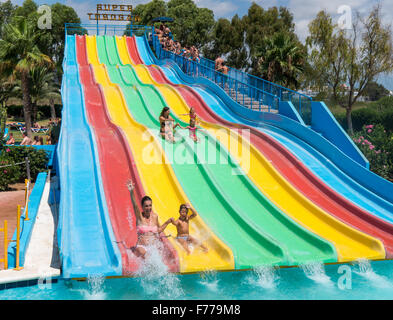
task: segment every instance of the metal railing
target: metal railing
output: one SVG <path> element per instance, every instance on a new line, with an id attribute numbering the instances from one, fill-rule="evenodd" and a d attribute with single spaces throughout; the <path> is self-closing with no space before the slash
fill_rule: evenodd
<path id="1" fill-rule="evenodd" d="M 218 79 L 227 78 L 229 83 L 235 83 L 235 87 L 239 88 L 238 84 L 242 84 L 240 87 L 240 94 L 251 94 L 251 99 L 258 100 L 261 95 L 260 90 L 265 94 L 277 97 L 279 101 L 290 101 L 302 117 L 306 124 L 311 124 L 311 107 L 312 97 L 308 96 L 304 94 L 282 86 L 257 77 L 240 70 L 228 67 L 228 75 L 223 75 L 222 73 L 215 71 L 215 62 L 204 57 L 200 57 L 199 62 L 200 70 L 213 70 L 219 74 Z M 157 36 L 153 35 L 153 46 L 157 55 L 161 58 L 165 55 L 171 59 L 178 55 L 163 54 L 163 50 Z"/>
<path id="2" fill-rule="evenodd" d="M 4 222 L 4 227 L 2 228 L 0 228 L 0 232 L 3 232 L 4 234 L 3 249 L 4 247 L 4 258 L 2 259 L 0 259 L 0 262 L 3 262 L 4 266 L 4 270 L 7 270 L 8 268 L 8 241 L 9 243 L 8 236 L 8 222 L 6 219 Z"/>
<path id="3" fill-rule="evenodd" d="M 227 92 L 230 97 L 242 106 L 258 111 L 271 112 L 277 112 L 280 98 L 277 96 L 259 89 L 246 83 L 217 71 L 196 61 L 187 58 L 169 51 L 163 49 L 157 37 L 153 35 L 153 47 L 159 59 L 171 59 L 176 63 L 185 74 L 197 77 L 203 77 L 208 79 L 215 83 Z"/>
<path id="4" fill-rule="evenodd" d="M 131 36 L 140 36 L 147 35 L 149 38 L 154 32 L 154 26 L 136 25 L 115 25 L 85 24 L 65 23 L 65 35 L 72 35 L 76 34 L 81 35 L 111 35 L 124 36 L 122 35 Z"/>

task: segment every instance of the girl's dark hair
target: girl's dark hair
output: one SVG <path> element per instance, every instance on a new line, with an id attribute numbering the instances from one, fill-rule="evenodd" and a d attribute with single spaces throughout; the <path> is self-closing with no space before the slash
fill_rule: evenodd
<path id="1" fill-rule="evenodd" d="M 152 199 L 148 196 L 144 196 L 141 201 L 141 205 L 143 206 L 146 201 L 152 201 Z"/>
<path id="2" fill-rule="evenodd" d="M 170 111 L 169 107 L 164 107 L 161 112 L 160 116 L 164 116 L 164 113 L 168 111 L 169 109 Z"/>
<path id="3" fill-rule="evenodd" d="M 181 204 L 179 209 L 179 213 L 183 208 L 188 210 L 187 206 L 185 204 Z"/>

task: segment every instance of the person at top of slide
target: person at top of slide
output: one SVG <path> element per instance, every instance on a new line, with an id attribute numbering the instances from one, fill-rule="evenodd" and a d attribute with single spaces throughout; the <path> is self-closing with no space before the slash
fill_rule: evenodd
<path id="1" fill-rule="evenodd" d="M 222 70 L 223 65 L 224 61 L 222 57 L 218 57 L 217 59 L 216 57 L 215 64 L 215 70 L 219 72 L 223 71 Z"/>
<path id="2" fill-rule="evenodd" d="M 131 199 L 136 217 L 136 225 L 138 238 L 137 243 L 131 250 L 136 256 L 144 259 L 147 251 L 147 247 L 153 245 L 157 244 L 157 240 L 160 240 L 159 234 L 164 231 L 169 224 L 174 222 L 173 218 L 168 219 L 161 227 L 158 220 L 158 215 L 152 211 L 152 199 L 148 196 L 144 196 L 141 202 L 142 210 L 141 212 L 137 204 L 134 193 L 135 185 L 130 179 L 127 184 L 127 187 L 130 193 Z"/>

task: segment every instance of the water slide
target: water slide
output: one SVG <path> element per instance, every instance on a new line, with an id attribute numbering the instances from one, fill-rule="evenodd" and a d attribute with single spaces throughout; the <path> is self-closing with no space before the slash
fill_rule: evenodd
<path id="1" fill-rule="evenodd" d="M 288 180 L 299 190 L 306 196 L 322 208 L 338 218 L 342 221 L 383 241 L 387 252 L 387 256 L 390 257 L 392 252 L 392 225 L 362 210 L 348 201 L 325 185 L 322 181 L 318 179 L 298 161 L 285 149 L 274 140 L 250 127 L 243 126 L 252 132 L 251 138 L 254 138 L 253 143 L 258 146 L 258 142 L 255 141 L 255 135 L 260 138 L 259 148 Z M 206 114 L 206 110 L 210 111 L 210 109 L 204 102 L 217 105 L 217 99 L 210 95 L 204 93 L 205 100 L 201 99 L 200 100 L 204 106 L 200 108 L 193 106 L 198 113 Z M 149 70 L 152 76 L 160 83 L 171 83 L 166 77 L 159 67 L 149 66 Z M 209 113 L 210 121 L 223 123 L 227 126 L 231 125 L 226 121 L 211 112 Z M 138 38 L 137 42 L 142 47 L 146 48 L 142 38 Z M 146 54 L 146 50 L 141 50 L 140 56 L 144 58 Z M 202 95 L 204 91 L 198 88 L 198 92 Z M 281 153 L 282 157 L 277 157 L 277 153 Z M 296 163 L 297 167 L 293 166 L 292 163 Z M 264 147 L 260 143 L 264 141 Z M 274 150 L 271 146 L 275 146 Z"/>
<path id="2" fill-rule="evenodd" d="M 322 180 L 317 177 L 284 147 L 274 139 L 268 135 L 250 126 L 243 125 L 242 127 L 247 128 L 252 132 L 251 139 L 258 148 L 288 181 L 317 205 L 337 218 L 351 226 L 383 241 L 386 251 L 387 257 L 391 257 L 393 252 L 393 226 L 385 221 L 355 205 L 325 184 Z M 198 112 L 204 114 L 208 113 L 209 121 L 221 123 L 227 126 L 231 125 L 228 121 L 214 113 L 211 109 L 225 109 L 225 103 L 212 93 L 209 93 L 208 90 L 196 85 L 190 85 L 197 93 L 203 105 L 203 108 L 197 108 Z M 180 82 L 171 69 L 166 67 L 148 66 L 150 73 L 155 80 L 160 83 L 167 83 L 177 86 Z M 141 42 L 142 38 L 136 39 L 142 47 L 145 42 Z M 142 58 L 147 53 L 144 49 L 141 54 Z"/>
<path id="3" fill-rule="evenodd" d="M 322 213 L 322 221 L 327 219 L 329 222 L 319 227 L 319 230 L 326 230 L 326 225 L 332 224 L 334 226 L 330 231 L 337 234 L 332 238 L 334 242 L 342 245 L 339 245 L 339 257 L 340 261 L 346 261 L 351 260 L 362 257 L 367 257 L 373 259 L 384 257 L 384 250 L 382 245 L 377 241 L 365 235 L 361 235 L 357 231 L 347 227 L 347 226 L 333 219 L 328 215 Z M 115 41 L 113 37 L 101 37 L 103 38 L 98 40 L 98 45 L 102 47 L 102 52 L 104 53 L 102 60 L 107 64 L 114 65 L 118 65 L 116 49 L 115 45 Z M 247 204 L 250 203 L 250 197 L 247 197 L 247 195 L 241 194 L 237 199 L 234 193 L 230 199 L 236 199 L 242 206 L 246 206 L 242 200 L 247 199 Z M 122 48 L 121 41 L 117 39 L 119 51 L 125 51 L 120 48 Z M 183 105 L 178 101 L 172 101 L 171 105 Z M 251 202 L 253 204 L 250 208 L 251 210 L 257 208 L 256 204 Z M 338 232 L 333 229 L 344 229 L 344 232 Z M 143 68 L 142 66 L 135 66 L 135 70 Z M 168 93 L 161 93 L 166 97 L 168 102 Z M 253 187 L 250 188 L 251 183 L 248 187 L 249 194 Z M 157 106 L 159 103 L 152 103 L 149 105 Z M 315 214 L 311 213 L 311 219 L 315 218 Z M 159 113 L 160 109 L 155 110 L 155 114 Z M 214 169 L 210 172 L 216 172 L 218 169 Z M 149 103 L 152 99 L 151 96 L 147 96 L 149 97 Z M 277 235 L 274 235 L 273 238 L 277 240 Z M 349 246 L 352 250 L 346 251 Z M 259 170 L 256 170 L 254 176 L 257 176 L 256 173 Z M 220 177 L 224 175 L 220 174 L 216 176 Z M 317 210 L 319 209 L 315 207 L 311 209 Z M 352 239 L 352 245 L 348 246 Z M 229 193 L 226 188 L 224 192 Z M 131 76 L 124 76 L 126 79 Z M 278 194 L 277 192 L 276 201 L 278 198 Z M 288 201 L 293 205 L 294 202 Z M 131 85 L 135 83 L 132 80 Z M 253 154 L 257 151 L 253 150 L 255 151 L 250 154 Z M 104 57 L 106 53 L 108 57 Z M 261 187 L 261 182 L 258 186 Z M 317 226 L 319 224 L 314 222 Z M 120 56 L 124 56 L 121 53 Z M 258 163 L 255 160 L 254 163 Z M 282 192 L 280 192 L 280 193 L 282 197 Z M 289 199 L 293 199 L 290 196 Z M 260 225 L 264 225 L 262 222 Z M 306 203 L 309 205 L 311 203 Z M 295 212 L 297 210 L 292 210 Z M 300 247 L 297 245 L 298 249 Z M 321 213 L 318 214 L 321 216 Z M 350 235 L 349 237 L 346 235 Z M 123 70 L 122 68 L 119 69 Z"/>
<path id="4" fill-rule="evenodd" d="M 109 82 L 104 66 L 100 65 L 98 58 L 97 47 L 94 39 L 94 46 L 89 41 L 87 48 L 89 62 L 93 70 L 95 81 L 101 86 L 106 103 L 107 111 L 112 122 L 123 131 L 129 145 L 133 152 L 134 158 L 145 192 L 153 197 L 153 206 L 159 217 L 161 223 L 172 217 L 177 217 L 180 203 L 194 203 L 188 199 L 176 177 L 163 150 L 164 147 L 171 148 L 161 144 L 155 132 L 135 121 L 128 109 L 127 99 L 132 99 L 134 107 L 139 109 L 140 100 L 137 90 L 128 90 L 127 95 L 118 87 Z M 207 254 L 197 247 L 191 256 L 184 251 L 174 237 L 170 237 L 169 241 L 176 250 L 179 257 L 180 273 L 193 272 L 205 270 L 234 270 L 234 260 L 232 252 L 209 228 L 199 216 L 192 221 L 190 233 L 203 238 L 209 250 Z M 176 236 L 176 229 L 172 225 L 167 228 L 169 234 Z M 98 36 L 96 40 L 105 40 Z"/>
<path id="5" fill-rule="evenodd" d="M 333 212 L 342 220 L 351 222 L 356 221 L 353 226 L 378 238 L 383 239 L 386 248 L 391 251 L 393 240 L 391 233 L 392 229 L 390 225 L 379 221 L 385 229 L 376 230 L 375 225 L 370 224 L 360 218 L 370 218 L 363 212 L 354 212 L 362 216 L 359 217 L 347 207 L 349 203 L 328 190 L 318 189 L 321 185 L 306 175 L 299 174 L 301 170 L 296 170 L 286 170 L 287 172 L 294 173 L 291 177 L 297 186 L 304 190 L 304 194 L 311 199 L 318 199 L 317 204 L 328 211 Z M 250 167 L 255 171 L 249 174 L 255 177 L 254 182 L 259 180 L 258 187 L 263 190 L 278 203 L 285 203 L 287 212 L 299 221 L 305 221 L 305 225 L 311 227 L 311 229 L 344 248 L 347 249 L 348 239 L 343 239 L 339 232 L 350 234 L 354 230 L 347 229 L 345 225 L 339 223 L 334 219 L 320 211 L 311 210 L 311 214 L 308 218 L 304 213 L 305 209 L 293 202 L 293 193 L 285 198 L 285 193 L 280 189 L 275 188 L 277 195 L 273 194 L 267 185 L 265 177 L 270 175 L 264 173 L 263 169 L 257 161 L 251 161 Z M 211 112 L 209 114 L 209 108 L 200 97 L 196 94 L 199 99 L 189 100 L 199 116 L 215 123 L 220 123 L 229 127 L 232 125 L 228 122 L 221 119 Z M 270 155 L 269 161 L 272 161 L 272 156 L 277 155 L 277 149 L 272 151 L 268 142 L 260 133 L 248 127 L 251 132 L 251 140 L 254 145 L 258 147 L 261 152 Z M 153 66 L 148 67 L 152 76 L 161 83 L 170 83 L 160 71 L 160 69 Z M 291 160 L 284 161 L 285 155 L 282 157 L 276 157 L 273 162 L 275 165 L 284 170 L 291 167 Z M 271 185 L 276 186 L 278 181 L 280 184 L 280 176 L 273 168 L 270 168 Z M 331 225 L 333 233 L 329 233 L 326 224 Z M 185 86 L 177 86 L 177 89 L 184 92 Z M 150 83 L 156 83 L 151 78 L 145 77 Z M 260 156 L 266 167 L 267 161 Z M 370 242 L 365 242 L 366 247 L 370 246 Z M 281 185 L 284 185 L 285 191 L 285 181 L 281 181 Z M 144 57 L 143 50 L 140 57 Z M 331 199 L 326 199 L 327 195 Z M 356 257 L 352 255 L 352 260 Z M 356 207 L 350 209 L 356 210 Z M 318 219 L 323 221 L 322 224 Z M 135 68 L 143 68 L 139 66 Z"/>
<path id="6" fill-rule="evenodd" d="M 169 60 L 161 62 L 155 58 L 143 37 L 137 37 L 136 41 L 139 47 L 144 47 L 140 52 L 141 56 L 148 61 L 152 60 L 160 66 L 167 79 L 176 84 L 186 84 L 195 89 L 214 112 L 223 119 L 234 123 L 238 123 L 252 127 L 274 139 L 289 151 L 316 176 L 330 188 L 363 210 L 390 224 L 393 224 L 393 184 L 374 174 L 346 156 L 328 141 L 312 130 L 284 116 L 268 114 L 249 110 L 237 104 L 220 88 L 210 81 L 202 78 L 192 78 L 184 74 L 174 62 Z M 146 57 L 148 51 L 150 58 Z"/>
<path id="7" fill-rule="evenodd" d="M 193 165 L 193 161 L 186 166 L 179 164 L 175 161 L 172 165 L 187 194 L 190 194 L 188 190 L 195 194 L 195 201 L 202 202 L 198 199 L 201 190 L 211 189 L 219 191 L 220 195 L 212 193 L 214 198 L 223 197 L 228 206 L 234 213 L 235 219 L 238 215 L 248 224 L 252 225 L 262 236 L 260 241 L 267 241 L 263 238 L 272 239 L 281 247 L 282 264 L 298 264 L 308 262 L 314 259 L 325 261 L 332 261 L 334 250 L 328 245 L 305 230 L 298 227 L 269 202 L 254 188 L 243 173 L 237 176 L 232 174 L 235 165 L 231 164 L 226 165 L 221 163 L 217 164 L 202 163 L 198 165 Z M 121 86 L 125 95 L 135 84 L 144 98 L 143 105 L 146 111 L 144 115 L 135 113 L 137 109 L 132 107 L 131 111 L 139 121 L 152 128 L 159 128 L 157 116 L 165 105 L 156 89 L 152 86 L 141 85 L 137 80 L 132 70 L 126 67 L 116 67 L 119 61 L 113 61 L 116 56 L 116 48 L 113 37 L 98 37 L 97 41 L 100 59 L 105 64 L 114 64 L 107 67 L 110 78 Z M 183 149 L 187 152 L 186 157 L 192 160 L 195 155 L 203 160 L 202 151 L 209 155 L 216 155 L 217 153 L 215 142 L 207 145 L 207 150 L 197 150 L 186 136 L 184 144 L 180 144 L 174 154 Z M 210 210 L 224 213 L 222 215 L 225 220 L 225 208 L 221 209 L 219 205 L 221 201 L 217 201 L 217 207 L 212 207 L 213 202 L 211 198 Z M 258 263 L 270 263 L 256 256 L 256 261 L 245 259 L 254 266 Z M 129 105 L 135 105 L 135 98 L 129 98 Z M 176 95 L 171 95 L 172 99 L 176 99 Z M 182 102 L 178 100 L 170 104 Z M 209 226 L 215 221 L 209 221 Z M 167 99 L 170 93 L 166 93 Z M 201 211 L 201 216 L 205 216 Z M 219 218 L 216 213 L 215 218 Z M 258 233 L 254 232 L 257 237 Z"/>
<path id="8" fill-rule="evenodd" d="M 122 131 L 111 122 L 106 111 L 105 103 L 100 87 L 94 83 L 92 72 L 87 59 L 86 40 L 90 45 L 92 39 L 80 36 L 76 36 L 77 46 L 77 57 L 80 77 L 85 95 L 85 104 L 89 122 L 94 132 L 96 139 L 101 166 L 103 183 L 108 205 L 108 209 L 119 248 L 122 255 L 123 274 L 130 274 L 138 270 L 139 264 L 135 256 L 129 252 L 129 248 L 134 247 L 137 242 L 136 223 L 134 210 L 126 184 L 131 178 L 136 184 L 136 197 L 139 202 L 144 195 L 144 193 L 137 170 L 134 164 L 133 157 Z M 170 271 L 175 272 L 179 271 L 177 252 L 169 244 L 166 238 L 163 238 L 165 247 L 163 258 Z"/>
<path id="9" fill-rule="evenodd" d="M 294 149 L 302 148 L 314 162 L 314 156 L 330 169 L 334 165 L 323 153 L 319 153 L 306 141 L 274 125 L 241 117 L 236 109 L 213 84 L 186 76 L 171 62 L 158 62 L 142 37 L 67 36 L 62 91 L 64 105 L 62 127 L 58 148 L 61 188 L 60 212 L 58 234 L 64 277 L 72 278 L 85 277 L 91 274 L 107 276 L 129 275 L 137 270 L 139 262 L 129 249 L 136 243 L 135 216 L 125 184 L 130 177 L 135 182 L 137 199 L 148 193 L 153 199 L 153 207 L 162 223 L 171 217 L 177 217 L 180 203 L 190 203 L 199 215 L 192 221 L 190 233 L 205 243 L 209 249 L 207 253 L 196 246 L 189 256 L 175 239 L 176 230 L 171 224 L 163 234 L 162 258 L 169 271 L 185 273 L 209 270 L 242 270 L 266 264 L 288 266 L 316 261 L 325 263 L 350 261 L 361 258 L 383 259 L 392 255 L 392 226 L 383 215 L 389 216 L 385 210 L 377 215 L 352 201 L 331 182 L 327 183 Z M 196 109 L 203 129 L 196 134 L 203 143 L 196 144 L 189 138 L 187 130 L 176 130 L 177 144 L 168 143 L 159 136 L 158 115 L 164 105 L 170 105 L 174 119 L 183 126 L 187 125 L 180 115 L 188 112 L 191 106 Z M 367 202 L 371 208 L 377 203 L 384 209 L 388 201 L 373 193 L 381 201 Z M 339 169 L 339 174 L 332 169 L 329 174 L 338 176 L 353 188 L 340 174 L 347 175 Z M 251 134 L 244 136 L 237 130 L 248 128 Z"/>
<path id="10" fill-rule="evenodd" d="M 75 51 L 75 38 L 67 35 L 67 40 L 63 67 L 64 73 L 62 87 L 63 110 L 62 115 L 62 127 L 57 152 L 61 191 L 59 212 L 58 237 L 63 274 L 65 278 L 84 277 L 89 274 L 99 274 L 105 276 L 116 276 L 122 274 L 121 254 L 116 244 L 109 217 L 107 204 L 102 185 L 100 166 L 97 155 L 97 148 L 91 131 L 86 120 L 82 89 L 78 77 L 78 69 Z"/>
<path id="11" fill-rule="evenodd" d="M 335 177 L 328 169 L 324 176 L 319 176 L 310 170 L 300 161 L 304 155 L 298 147 L 296 158 L 286 149 L 287 145 L 281 144 L 270 136 L 268 130 L 256 130 L 252 127 L 248 126 L 246 121 L 242 127 L 248 128 L 257 135 L 261 136 L 270 143 L 261 151 L 266 154 L 284 176 L 304 194 L 335 216 L 358 229 L 376 237 L 382 240 L 387 250 L 387 255 L 391 257 L 392 247 L 392 230 L 390 204 L 371 194 L 369 199 L 361 192 L 370 193 L 362 187 L 338 170 L 334 172 L 339 177 Z M 230 116 L 224 102 L 205 85 L 190 84 L 187 78 L 188 83 L 203 99 L 209 106 L 205 109 L 217 111 L 211 115 L 216 120 L 225 123 L 229 121 L 238 122 L 235 118 Z M 162 83 L 181 84 L 180 76 L 187 77 L 179 70 L 175 72 L 176 68 L 149 66 L 151 73 L 155 75 L 156 80 Z M 334 165 L 326 159 L 324 167 L 320 162 L 318 167 L 311 165 L 311 169 L 323 171 L 326 165 L 330 170 Z M 370 202 L 373 209 L 368 212 L 360 206 L 366 202 L 366 208 L 370 208 Z M 284 157 L 272 159 L 278 150 Z M 137 41 L 140 46 L 147 47 L 140 37 Z M 269 145 L 275 147 L 275 152 L 268 152 Z M 299 178 L 299 174 L 309 178 L 308 184 L 304 179 Z M 346 198 L 335 191 L 340 191 L 344 190 L 343 194 L 351 196 Z M 286 157 L 290 161 L 285 166 L 282 162 Z M 141 56 L 145 59 L 146 50 L 141 50 Z M 294 165 L 290 164 L 296 164 L 297 170 L 287 170 Z M 347 198 L 355 199 L 354 203 L 350 202 Z M 329 186 L 325 181 L 331 182 Z M 373 204 L 371 200 L 376 199 Z M 360 190 L 360 195 L 356 192 Z M 294 140 L 300 140 L 293 137 Z M 362 171 L 366 170 L 360 167 Z M 389 183 L 385 184 L 389 187 Z"/>

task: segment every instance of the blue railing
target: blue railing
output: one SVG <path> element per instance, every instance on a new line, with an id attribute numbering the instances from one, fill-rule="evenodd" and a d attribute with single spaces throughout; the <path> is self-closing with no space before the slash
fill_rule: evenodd
<path id="1" fill-rule="evenodd" d="M 278 109 L 280 98 L 273 94 L 266 92 L 244 82 L 217 71 L 215 69 L 169 51 L 163 49 L 157 37 L 153 35 L 153 47 L 159 59 L 171 59 L 179 66 L 184 73 L 191 76 L 207 78 L 218 85 L 223 89 L 238 103 L 243 106 L 254 110 L 267 112 L 278 111 Z"/>
<path id="2" fill-rule="evenodd" d="M 227 82 L 232 82 L 236 84 L 242 84 L 239 89 L 244 91 L 239 93 L 243 94 L 244 93 L 248 95 L 251 94 L 250 99 L 258 100 L 261 92 L 277 97 L 279 101 L 291 101 L 303 119 L 306 124 L 311 124 L 311 105 L 312 99 L 311 97 L 301 93 L 268 81 L 249 74 L 243 71 L 228 67 L 228 73 L 227 75 L 217 72 L 219 74 L 218 79 L 225 78 Z M 201 70 L 215 70 L 215 62 L 206 58 L 201 57 L 198 64 Z M 172 58 L 177 55 L 162 53 L 167 51 L 163 50 L 158 40 L 157 36 L 153 36 L 153 45 L 156 52 L 162 56 L 167 55 L 167 58 Z"/>
<path id="3" fill-rule="evenodd" d="M 114 35 L 121 36 L 125 35 L 130 36 L 136 35 L 137 36 L 141 36 L 145 35 L 149 37 L 154 33 L 154 26 L 134 25 L 114 25 L 87 24 L 65 23 L 65 30 L 66 36 L 75 34 L 84 35 L 84 34 L 91 35 Z"/>

